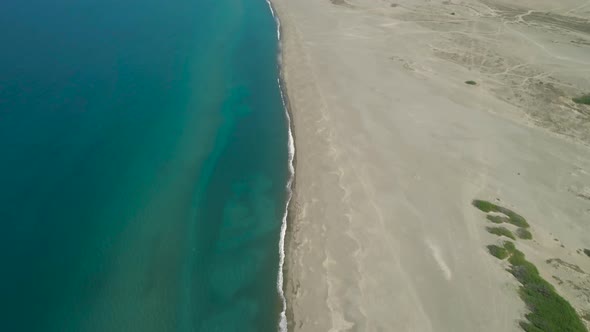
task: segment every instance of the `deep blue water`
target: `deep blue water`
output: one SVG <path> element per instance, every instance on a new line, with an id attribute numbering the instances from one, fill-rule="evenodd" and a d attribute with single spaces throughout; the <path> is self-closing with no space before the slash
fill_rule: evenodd
<path id="1" fill-rule="evenodd" d="M 276 25 L 264 0 L 54 0 L 4 0 L 0 2 L 0 270 L 0 331 L 101 331 L 276 331 L 281 307 L 276 288 L 279 256 L 278 244 L 288 176 L 287 126 L 278 85 Z"/>

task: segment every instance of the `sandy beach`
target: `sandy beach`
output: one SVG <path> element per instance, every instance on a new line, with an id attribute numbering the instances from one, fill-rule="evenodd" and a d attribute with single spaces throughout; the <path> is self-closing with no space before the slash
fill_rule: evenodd
<path id="1" fill-rule="evenodd" d="M 518 283 L 501 262 L 488 253 L 485 246 L 502 240 L 486 231 L 486 216 L 470 204 L 473 199 L 485 199 L 515 210 L 529 220 L 533 240 L 519 240 L 516 245 L 582 316 L 590 317 L 590 259 L 582 250 L 590 246 L 590 106 L 574 104 L 572 98 L 590 91 L 590 4 L 585 0 L 547 1 L 520 1 L 518 7 L 506 0 L 467 1 L 271 0 L 281 22 L 282 68 L 293 122 L 296 151 L 296 178 L 287 237 L 286 285 L 289 331 L 521 331 L 518 322 L 527 311 L 517 293 Z"/>

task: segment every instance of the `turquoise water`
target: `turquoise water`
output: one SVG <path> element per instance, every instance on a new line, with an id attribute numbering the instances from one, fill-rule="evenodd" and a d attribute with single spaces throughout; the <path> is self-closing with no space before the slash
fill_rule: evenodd
<path id="1" fill-rule="evenodd" d="M 124 0 L 29 0 L 5 0 L 0 2 L 0 229 L 0 331 L 276 331 L 281 304 L 276 288 L 279 259 L 278 245 L 288 177 L 288 130 L 278 86 L 276 26 L 265 0 Z"/>

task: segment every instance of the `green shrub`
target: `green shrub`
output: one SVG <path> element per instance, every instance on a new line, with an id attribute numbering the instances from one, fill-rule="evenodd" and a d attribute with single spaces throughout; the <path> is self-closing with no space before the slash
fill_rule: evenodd
<path id="1" fill-rule="evenodd" d="M 509 218 L 509 223 L 510 223 L 518 227 L 526 228 L 530 227 L 526 220 L 525 218 L 514 212 L 510 210 L 505 208 L 501 208 L 500 212 L 508 216 Z"/>
<path id="2" fill-rule="evenodd" d="M 576 103 L 581 104 L 590 105 L 590 94 L 588 94 L 583 96 L 571 99 Z"/>
<path id="3" fill-rule="evenodd" d="M 520 227 L 516 230 L 516 235 L 521 239 L 529 240 L 532 239 L 532 235 L 531 232 L 524 228 Z"/>
<path id="4" fill-rule="evenodd" d="M 510 254 L 516 250 L 514 242 L 508 241 L 504 241 L 503 245 L 505 249 L 509 251 Z"/>
<path id="5" fill-rule="evenodd" d="M 526 321 L 520 322 L 520 326 L 527 332 L 549 331 L 580 332 L 588 332 L 578 315 L 571 305 L 555 291 L 554 287 L 541 277 L 536 267 L 525 259 L 525 255 L 506 242 L 504 246 L 510 256 L 509 261 L 511 265 L 509 271 L 522 285 L 519 290 L 519 294 L 521 298 L 525 303 L 530 312 L 525 315 Z"/>
<path id="6" fill-rule="evenodd" d="M 480 210 L 487 213 L 487 212 L 491 212 L 495 210 L 498 206 L 490 202 L 482 200 L 473 200 L 471 204 Z"/>
<path id="7" fill-rule="evenodd" d="M 487 213 L 492 212 L 496 212 L 501 213 L 505 215 L 509 218 L 508 222 L 518 227 L 528 228 L 529 224 L 527 223 L 525 218 L 511 210 L 497 205 L 487 201 L 481 200 L 473 200 L 472 203 L 475 207 L 482 211 Z"/>
<path id="8" fill-rule="evenodd" d="M 506 228 L 504 227 L 486 227 L 486 230 L 490 233 L 499 236 L 504 236 L 509 238 L 513 240 L 517 240 L 516 239 L 512 232 Z"/>
<path id="9" fill-rule="evenodd" d="M 477 84 L 476 82 L 472 80 L 467 80 L 469 81 L 465 81 L 465 84 L 471 85 L 475 85 Z"/>
<path id="10" fill-rule="evenodd" d="M 487 215 L 486 218 L 490 221 L 497 224 L 505 223 L 509 223 L 510 221 L 508 217 L 497 215 Z"/>
<path id="11" fill-rule="evenodd" d="M 494 245 L 488 245 L 487 248 L 490 254 L 499 259 L 502 260 L 508 257 L 508 252 L 505 248 Z"/>

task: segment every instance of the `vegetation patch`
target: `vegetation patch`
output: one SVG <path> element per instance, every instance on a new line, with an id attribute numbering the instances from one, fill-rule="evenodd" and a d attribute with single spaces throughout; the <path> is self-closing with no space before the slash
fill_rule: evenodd
<path id="1" fill-rule="evenodd" d="M 558 294 L 553 286 L 541 277 L 536 267 L 530 262 L 525 259 L 525 254 L 516 249 L 514 242 L 504 241 L 503 246 L 491 245 L 487 246 L 489 253 L 500 260 L 508 259 L 509 266 L 508 271 L 520 282 L 519 296 L 524 301 L 529 312 L 525 315 L 525 319 L 519 322 L 520 327 L 526 332 L 588 332 L 582 320 L 570 303 Z M 519 227 L 516 232 L 517 236 L 522 239 L 529 239 L 533 236 L 526 228 L 530 227 L 523 217 L 510 210 L 483 200 L 475 200 L 471 203 L 485 213 L 495 212 L 503 214 L 507 217 L 492 215 L 488 215 L 487 219 L 497 224 L 507 222 Z M 514 234 L 506 228 L 501 226 L 485 227 L 489 233 L 515 240 Z M 557 259 L 547 260 L 549 264 L 555 263 L 566 264 Z M 590 257 L 590 249 L 584 249 L 584 253 Z M 584 314 L 583 319 L 587 320 L 588 316 Z M 559 282 L 560 278 L 554 277 Z"/>
<path id="2" fill-rule="evenodd" d="M 588 94 L 583 96 L 571 99 L 576 103 L 581 104 L 590 105 L 590 94 Z"/>
<path id="3" fill-rule="evenodd" d="M 509 238 L 513 240 L 517 240 L 516 239 L 514 235 L 511 231 L 504 227 L 486 227 L 486 230 L 490 233 L 499 236 L 504 236 Z"/>
<path id="4" fill-rule="evenodd" d="M 505 243 L 504 248 L 510 256 L 508 260 L 511 265 L 508 271 L 521 283 L 519 294 L 521 298 L 525 303 L 530 312 L 525 315 L 526 321 L 521 321 L 520 326 L 527 332 L 557 331 L 572 332 L 587 332 L 587 330 L 573 307 L 555 291 L 554 287 L 540 276 L 536 267 L 525 259 L 525 255 L 514 247 L 514 244 L 507 246 Z"/>
<path id="5" fill-rule="evenodd" d="M 480 210 L 487 213 L 496 210 L 498 206 L 490 202 L 482 200 L 473 200 L 471 204 Z"/>
<path id="6" fill-rule="evenodd" d="M 530 231 L 524 228 L 520 227 L 516 230 L 516 235 L 521 239 L 529 240 L 532 239 L 532 235 Z"/>
<path id="7" fill-rule="evenodd" d="M 509 218 L 504 216 L 496 215 L 487 215 L 486 218 L 490 221 L 497 224 L 505 223 L 509 223 Z"/>
<path id="8" fill-rule="evenodd" d="M 511 210 L 497 205 L 487 201 L 481 200 L 473 200 L 472 203 L 475 207 L 482 211 L 487 213 L 492 212 L 502 213 L 508 217 L 508 221 L 507 222 L 512 224 L 518 227 L 528 228 L 529 226 L 525 218 Z"/>
<path id="9" fill-rule="evenodd" d="M 509 223 L 510 223 L 518 227 L 527 228 L 529 227 L 529 225 L 523 217 L 511 211 L 506 209 L 507 211 L 502 213 L 510 213 L 508 214 L 507 214 L 509 218 Z"/>
<path id="10" fill-rule="evenodd" d="M 490 254 L 499 259 L 502 260 L 506 259 L 508 256 L 508 250 L 505 249 L 505 248 L 495 245 L 488 245 L 487 248 Z"/>
<path id="11" fill-rule="evenodd" d="M 509 253 L 514 251 L 516 248 L 514 242 L 509 241 L 505 241 L 504 244 L 504 248 L 509 251 Z"/>
<path id="12" fill-rule="evenodd" d="M 476 82 L 472 80 L 467 80 L 469 81 L 465 81 L 465 84 L 471 85 L 475 85 L 477 84 Z"/>

